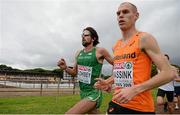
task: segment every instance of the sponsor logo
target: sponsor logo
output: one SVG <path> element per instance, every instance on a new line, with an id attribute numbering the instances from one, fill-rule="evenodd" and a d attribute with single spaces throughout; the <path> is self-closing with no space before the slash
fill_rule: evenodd
<path id="1" fill-rule="evenodd" d="M 132 63 L 131 62 L 128 62 L 124 63 L 118 63 L 114 64 L 114 69 L 131 69 L 132 67 Z"/>
<path id="2" fill-rule="evenodd" d="M 114 60 L 127 59 L 136 58 L 136 53 L 134 52 L 132 53 L 125 54 L 121 55 L 118 55 L 114 57 Z"/>
<path id="3" fill-rule="evenodd" d="M 85 71 L 90 71 L 91 69 L 87 67 L 78 65 L 78 70 Z"/>

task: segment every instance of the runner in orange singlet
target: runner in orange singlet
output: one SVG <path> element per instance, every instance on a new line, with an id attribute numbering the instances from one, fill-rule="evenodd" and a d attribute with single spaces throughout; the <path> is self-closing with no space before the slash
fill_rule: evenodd
<path id="1" fill-rule="evenodd" d="M 172 70 L 169 63 L 161 52 L 159 47 L 154 37 L 151 35 L 145 32 L 138 31 L 135 26 L 135 23 L 139 16 L 136 6 L 128 2 L 123 2 L 119 7 L 117 11 L 117 18 L 119 26 L 121 30 L 122 35 L 122 39 L 118 40 L 114 47 L 113 46 L 114 59 L 113 76 L 112 76 L 106 80 L 103 80 L 99 78 L 96 80 L 98 80 L 94 86 L 98 89 L 109 91 L 111 90 L 111 84 L 115 83 L 115 90 L 113 94 L 112 100 L 109 104 L 108 113 L 111 114 L 133 114 L 131 113 L 139 114 L 143 113 L 144 114 L 153 114 L 155 110 L 154 109 L 154 105 L 152 96 L 150 90 L 161 85 L 166 83 L 170 81 L 175 77 L 176 73 L 174 70 Z M 152 60 L 161 71 L 161 72 L 153 77 L 151 79 L 151 68 Z"/>
<path id="2" fill-rule="evenodd" d="M 123 42 L 122 40 L 118 40 L 113 49 L 114 51 L 114 68 L 113 72 L 115 81 L 114 81 L 116 86 L 121 88 L 122 87 L 131 87 L 135 85 L 143 83 L 146 80 L 150 79 L 151 69 L 151 65 L 152 61 L 151 60 L 145 52 L 141 51 L 141 50 L 139 47 L 139 41 L 141 36 L 147 33 L 137 32 L 132 37 L 127 43 L 125 46 L 122 46 Z M 151 93 L 149 90 L 138 95 L 130 101 L 128 103 L 120 104 L 116 100 L 112 100 L 112 102 L 122 106 L 125 107 L 130 108 L 137 111 L 149 112 L 153 112 L 154 110 L 153 97 L 152 99 Z M 117 91 L 118 93 L 118 89 L 114 91 Z"/>

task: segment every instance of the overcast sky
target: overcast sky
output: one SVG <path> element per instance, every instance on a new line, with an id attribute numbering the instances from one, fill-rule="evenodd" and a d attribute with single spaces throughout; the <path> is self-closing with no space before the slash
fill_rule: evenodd
<path id="1" fill-rule="evenodd" d="M 66 59 L 68 65 L 73 65 L 74 56 L 76 51 L 83 48 L 81 44 L 81 37 L 82 31 L 85 27 L 90 26 L 94 27 L 98 32 L 100 39 L 99 47 L 105 47 L 112 55 L 112 46 L 121 36 L 120 30 L 117 23 L 116 16 L 116 12 L 119 5 L 121 3 L 128 0 L 0 0 L 0 64 L 5 64 L 14 68 L 25 69 L 35 68 L 39 67 L 47 69 L 55 69 L 58 59 L 62 57 Z M 136 5 L 139 11 L 140 15 L 136 25 L 138 30 L 150 33 L 155 37 L 158 42 L 162 52 L 169 54 L 171 62 L 172 63 L 180 66 L 180 18 L 180 0 L 129 0 L 134 4 Z M 105 64 L 102 71 L 106 73 L 111 65 Z"/>

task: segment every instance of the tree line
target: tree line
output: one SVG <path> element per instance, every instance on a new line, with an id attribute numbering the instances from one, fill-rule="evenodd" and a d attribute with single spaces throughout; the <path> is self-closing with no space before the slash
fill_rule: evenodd
<path id="1" fill-rule="evenodd" d="M 0 72 L 3 73 L 1 72 L 14 73 L 25 74 L 29 74 L 44 75 L 52 75 L 63 76 L 63 71 L 60 69 L 48 70 L 41 68 L 27 69 L 24 70 L 13 68 L 9 66 L 2 64 L 0 66 Z"/>

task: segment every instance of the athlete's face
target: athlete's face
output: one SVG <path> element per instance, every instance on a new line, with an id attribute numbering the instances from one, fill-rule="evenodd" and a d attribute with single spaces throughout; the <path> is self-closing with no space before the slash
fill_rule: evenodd
<path id="1" fill-rule="evenodd" d="M 86 47 L 91 44 L 92 44 L 93 41 L 91 37 L 91 33 L 87 30 L 85 30 L 82 35 L 82 44 L 85 48 Z"/>
<path id="2" fill-rule="evenodd" d="M 120 5 L 117 12 L 117 18 L 119 26 L 121 30 L 126 30 L 130 28 L 134 25 L 135 25 L 135 21 L 137 20 L 139 15 L 137 11 L 138 10 L 135 10 L 131 4 L 127 3 L 124 3 Z"/>

